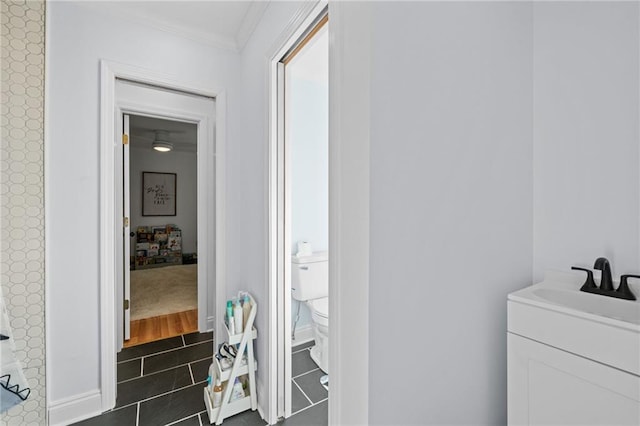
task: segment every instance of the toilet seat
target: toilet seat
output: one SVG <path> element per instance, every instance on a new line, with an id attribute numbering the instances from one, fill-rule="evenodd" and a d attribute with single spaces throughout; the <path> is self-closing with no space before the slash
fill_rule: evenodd
<path id="1" fill-rule="evenodd" d="M 316 299 L 308 301 L 309 309 L 310 307 L 313 322 L 324 329 L 324 328 L 328 328 L 329 324 L 328 309 L 328 298 L 326 297 L 324 298 Z"/>
<path id="2" fill-rule="evenodd" d="M 309 301 L 309 304 L 315 314 L 321 317 L 329 319 L 328 310 L 329 310 L 328 305 L 328 296 L 323 298 L 316 299 Z"/>

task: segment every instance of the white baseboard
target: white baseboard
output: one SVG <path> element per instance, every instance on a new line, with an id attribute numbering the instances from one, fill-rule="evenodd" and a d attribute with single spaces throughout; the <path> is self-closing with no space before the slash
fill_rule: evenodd
<path id="1" fill-rule="evenodd" d="M 257 410 L 259 414 L 263 421 L 267 422 L 266 417 L 264 413 L 264 411 L 261 405 L 259 403 L 258 405 Z"/>
<path id="2" fill-rule="evenodd" d="M 67 425 L 102 414 L 102 399 L 100 390 L 94 390 L 81 394 L 77 395 L 58 401 L 50 403 L 48 410 L 49 426 Z"/>
<path id="3" fill-rule="evenodd" d="M 297 328 L 295 332 L 295 340 L 292 339 L 292 350 L 295 350 L 295 346 L 303 344 L 314 340 L 314 332 L 312 323 L 307 325 Z"/>
<path id="4" fill-rule="evenodd" d="M 257 403 L 257 410 L 259 414 L 263 421 L 267 422 L 267 424 L 271 424 L 265 413 L 266 413 L 263 406 L 263 402 L 268 405 L 268 397 L 266 393 L 264 393 L 264 388 L 263 384 L 260 380 L 256 380 L 256 389 L 258 397 Z M 260 395 L 263 395 L 263 398 L 260 398 Z"/>

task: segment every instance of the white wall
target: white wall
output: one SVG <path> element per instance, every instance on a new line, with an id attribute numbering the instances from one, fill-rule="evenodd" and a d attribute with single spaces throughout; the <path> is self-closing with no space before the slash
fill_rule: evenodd
<path id="1" fill-rule="evenodd" d="M 506 294 L 531 283 L 532 269 L 532 4 L 512 3 L 373 3 L 371 86 L 370 224 L 369 353 L 369 424 L 480 424 L 493 425 L 506 424 Z"/>
<path id="2" fill-rule="evenodd" d="M 534 8 L 534 261 L 535 280 L 540 280 L 546 268 L 566 269 L 572 265 L 592 267 L 596 257 L 605 256 L 611 260 L 614 274 L 640 273 L 640 198 L 639 67 L 640 32 L 638 2 L 536 2 Z"/>
<path id="3" fill-rule="evenodd" d="M 328 249 L 328 85 L 299 78 L 291 78 L 290 95 L 291 106 L 290 113 L 291 136 L 290 141 L 291 183 L 291 236 L 292 240 L 291 253 L 296 254 L 298 241 L 307 241 L 311 244 L 313 251 L 324 251 Z"/>
<path id="4" fill-rule="evenodd" d="M 172 151 L 167 153 L 158 152 L 152 149 L 136 148 L 132 147 L 130 154 L 130 185 L 131 189 L 130 196 L 131 228 L 134 232 L 138 226 L 153 226 L 171 224 L 177 225 L 182 230 L 182 253 L 197 253 L 197 156 L 195 152 Z M 142 172 L 176 173 L 177 179 L 176 216 L 142 216 Z M 135 254 L 135 238 L 132 238 L 132 253 Z M 136 143 L 132 139 L 132 144 Z"/>
<path id="5" fill-rule="evenodd" d="M 268 365 L 267 343 L 267 308 L 268 296 L 267 273 L 267 258 L 268 218 L 266 214 L 268 204 L 267 191 L 268 107 L 268 61 L 275 48 L 274 44 L 288 23 L 301 6 L 299 2 L 271 2 L 265 12 L 262 19 L 241 54 L 240 72 L 239 76 L 241 83 L 240 103 L 242 114 L 231 117 L 230 128 L 235 129 L 234 142 L 227 145 L 227 237 L 228 246 L 227 287 L 230 296 L 236 294 L 238 290 L 250 290 L 260 307 L 257 312 L 256 327 L 261 334 L 256 343 L 256 358 L 264 365 Z M 258 369 L 257 378 L 259 392 L 267 386 L 267 368 Z M 258 392 L 259 405 L 266 408 L 267 394 Z"/>
<path id="6" fill-rule="evenodd" d="M 301 78 L 296 75 L 296 64 L 292 62 L 289 98 L 290 103 L 288 123 L 291 127 L 290 140 L 291 182 L 291 254 L 297 253 L 297 243 L 304 240 L 310 243 L 313 251 L 328 251 L 328 187 L 329 183 L 328 168 L 328 81 L 320 82 Z M 297 325 L 297 330 L 312 323 L 310 311 L 306 304 L 292 300 L 292 325 L 299 309 L 300 316 Z"/>
<path id="7" fill-rule="evenodd" d="M 46 11 L 50 16 L 48 46 L 50 85 L 48 89 L 49 105 L 49 157 L 45 177 L 51 192 L 47 193 L 49 234 L 49 274 L 47 278 L 50 340 L 47 349 L 50 395 L 49 405 L 99 390 L 100 359 L 99 354 L 99 243 L 99 60 L 105 59 L 141 67 L 172 76 L 177 80 L 202 82 L 203 85 L 227 90 L 227 117 L 232 118 L 237 96 L 238 54 L 220 50 L 102 13 L 80 3 L 66 2 L 50 2 Z M 233 129 L 227 129 L 227 140 L 233 139 Z"/>
<path id="8" fill-rule="evenodd" d="M 394 389 L 402 392 L 369 392 L 369 424 L 504 424 L 506 420 L 505 298 L 508 292 L 539 279 L 547 268 L 567 269 L 573 264 L 591 265 L 597 256 L 607 255 L 618 273 L 640 269 L 639 89 L 639 7 L 637 3 L 592 2 L 482 3 L 373 3 L 371 83 L 371 207 L 369 361 L 370 389 Z M 407 347 L 409 353 L 400 365 L 389 365 L 388 345 Z M 351 255 L 345 252 L 340 260 L 345 263 Z M 344 112 L 340 118 L 350 119 L 350 112 Z"/>

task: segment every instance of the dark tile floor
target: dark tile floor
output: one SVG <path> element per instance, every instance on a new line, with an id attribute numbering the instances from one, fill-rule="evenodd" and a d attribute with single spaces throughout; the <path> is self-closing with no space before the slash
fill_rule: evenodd
<path id="1" fill-rule="evenodd" d="M 194 333 L 124 349 L 118 355 L 118 379 L 116 408 L 101 415 L 75 424 L 86 426 L 116 425 L 121 426 L 160 426 L 164 425 L 203 426 L 210 424 L 204 405 L 202 389 L 205 385 L 213 349 L 212 333 Z M 322 426 L 328 424 L 328 393 L 318 381 L 322 373 L 311 359 L 309 349 L 312 343 L 294 347 L 292 358 L 293 383 L 292 416 L 280 424 L 303 426 Z M 258 413 L 250 410 L 224 420 L 223 426 L 261 426 L 266 425 Z"/>
<path id="2" fill-rule="evenodd" d="M 311 342 L 294 347 L 292 351 L 292 413 L 296 415 L 291 417 L 284 423 L 293 424 L 326 425 L 328 422 L 327 404 L 328 394 L 327 390 L 320 384 L 320 377 L 324 374 L 310 357 L 310 347 L 314 344 Z M 309 420 L 314 420 L 318 423 L 298 423 L 293 420 L 304 414 Z"/>

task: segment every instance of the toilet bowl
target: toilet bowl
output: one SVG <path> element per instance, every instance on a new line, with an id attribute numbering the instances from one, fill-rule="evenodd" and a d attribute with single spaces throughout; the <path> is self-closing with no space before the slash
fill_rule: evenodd
<path id="1" fill-rule="evenodd" d="M 328 374 L 328 348 L 329 336 L 328 297 L 308 301 L 307 304 L 311 312 L 314 334 L 315 344 L 311 349 L 310 355 L 313 360 L 319 367 L 322 371 Z"/>
<path id="2" fill-rule="evenodd" d="M 292 256 L 291 273 L 292 297 L 296 300 L 306 303 L 310 310 L 313 323 L 313 328 L 315 343 L 311 350 L 311 357 L 322 371 L 328 372 L 329 323 L 328 310 L 328 259 L 327 252 L 318 252 L 303 256 Z"/>

